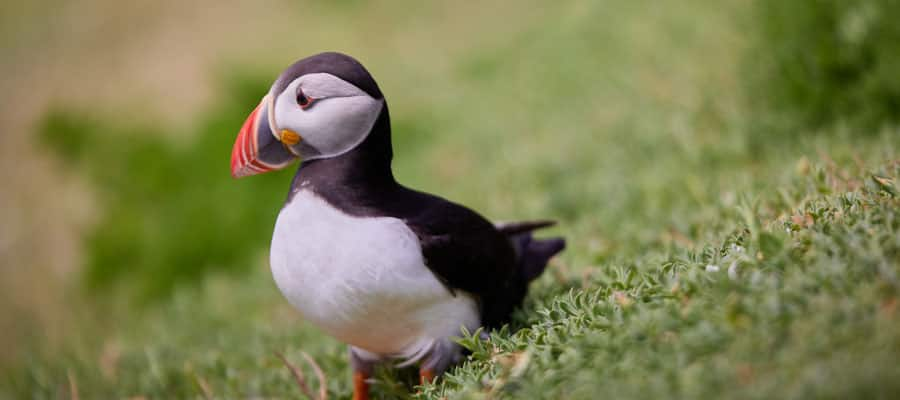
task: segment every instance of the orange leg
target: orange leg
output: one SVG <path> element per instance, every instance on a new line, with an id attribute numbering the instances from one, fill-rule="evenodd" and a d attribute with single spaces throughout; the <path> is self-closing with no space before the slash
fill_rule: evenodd
<path id="1" fill-rule="evenodd" d="M 427 369 L 421 369 L 420 372 L 420 384 L 424 385 L 424 384 L 433 382 L 434 381 L 436 376 L 433 370 Z"/>
<path id="2" fill-rule="evenodd" d="M 368 384 L 366 381 L 369 377 L 365 373 L 361 372 L 354 372 L 353 377 L 354 389 L 353 400 L 369 400 L 369 389 Z"/>

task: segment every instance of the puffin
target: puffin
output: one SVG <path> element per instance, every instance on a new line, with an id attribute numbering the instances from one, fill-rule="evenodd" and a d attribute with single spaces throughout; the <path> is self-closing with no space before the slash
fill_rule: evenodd
<path id="1" fill-rule="evenodd" d="M 464 357 L 464 350 L 455 340 L 464 330 L 496 329 L 509 322 L 514 309 L 521 305 L 530 283 L 543 272 L 550 259 L 565 248 L 564 238 L 536 239 L 531 232 L 555 224 L 549 220 L 494 223 L 470 209 L 437 196 L 400 185 L 392 173 L 391 127 L 386 99 L 368 70 L 353 57 L 337 52 L 325 52 L 301 59 L 283 71 L 241 127 L 231 154 L 231 174 L 236 178 L 282 169 L 300 160 L 286 200 L 277 217 L 270 248 L 270 271 L 279 290 L 304 319 L 349 346 L 349 361 L 353 374 L 353 399 L 361 400 L 369 398 L 369 381 L 376 366 L 383 362 L 399 367 L 418 365 L 421 383 L 430 382 Z"/>

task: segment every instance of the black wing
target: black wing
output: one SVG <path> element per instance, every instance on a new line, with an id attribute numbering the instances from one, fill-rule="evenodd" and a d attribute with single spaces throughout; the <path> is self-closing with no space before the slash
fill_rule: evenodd
<path id="1" fill-rule="evenodd" d="M 406 219 L 406 222 L 419 238 L 427 266 L 432 271 L 451 288 L 464 290 L 479 295 L 484 295 L 496 289 L 503 281 L 508 280 L 515 275 L 515 255 L 509 240 L 503 235 L 488 221 L 473 211 L 462 206 L 444 200 L 439 202 L 433 202 L 419 214 Z"/>
<path id="2" fill-rule="evenodd" d="M 419 238 L 426 265 L 451 291 L 462 290 L 476 295 L 480 299 L 482 311 L 482 323 L 489 328 L 495 328 L 507 321 L 513 308 L 520 304 L 526 292 L 527 282 L 518 271 L 515 252 L 508 238 L 486 219 L 470 209 L 437 197 L 418 192 L 410 194 L 421 198 L 415 203 L 425 205 L 413 214 L 405 216 L 404 220 Z"/>

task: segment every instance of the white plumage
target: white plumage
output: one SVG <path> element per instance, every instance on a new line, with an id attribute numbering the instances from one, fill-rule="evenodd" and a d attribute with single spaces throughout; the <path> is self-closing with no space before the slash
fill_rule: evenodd
<path id="1" fill-rule="evenodd" d="M 306 74 L 290 83 L 280 94 L 276 94 L 274 117 L 276 133 L 283 129 L 289 129 L 301 136 L 303 142 L 315 148 L 319 154 L 303 156 L 305 161 L 322 158 L 336 157 L 351 150 L 364 140 L 376 121 L 384 105 L 383 99 L 375 99 L 353 85 L 327 73 Z M 296 99 L 297 89 L 302 86 L 304 94 L 317 101 L 308 109 L 299 106 Z"/>
<path id="2" fill-rule="evenodd" d="M 301 184 L 297 192 L 279 214 L 274 231 L 270 255 L 271 268 L 276 284 L 289 301 L 308 320 L 336 338 L 362 350 L 370 358 L 396 358 L 413 363 L 436 347 L 456 346 L 449 338 L 460 335 L 461 326 L 473 330 L 480 326 L 477 302 L 469 295 L 458 290 L 454 296 L 426 266 L 417 237 L 401 219 L 386 217 L 354 217 L 336 209 Z"/>

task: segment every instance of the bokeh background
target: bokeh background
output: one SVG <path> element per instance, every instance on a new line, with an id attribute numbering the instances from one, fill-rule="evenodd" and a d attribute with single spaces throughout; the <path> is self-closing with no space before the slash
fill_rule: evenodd
<path id="1" fill-rule="evenodd" d="M 571 249 L 555 263 L 554 277 L 539 282 L 538 297 L 551 298 L 564 290 L 557 284 L 649 253 L 668 254 L 675 248 L 695 249 L 722 232 L 743 197 L 770 194 L 817 163 L 872 167 L 897 159 L 900 98 L 900 5 L 890 0 L 797 2 L 749 1 L 367 2 L 78 1 L 40 0 L 0 4 L 0 91 L 5 95 L 0 114 L 0 364 L 9 397 L 69 396 L 76 384 L 85 398 L 136 396 L 199 397 L 210 391 L 225 396 L 283 396 L 295 389 L 272 351 L 310 351 L 332 376 L 328 388 L 338 397 L 348 393 L 342 347 L 304 324 L 279 296 L 267 273 L 267 244 L 293 169 L 237 181 L 229 176 L 230 147 L 241 123 L 283 68 L 301 57 L 330 49 L 348 53 L 362 61 L 377 79 L 392 109 L 396 174 L 402 182 L 473 207 L 494 220 L 552 217 L 562 222 L 552 233 L 567 235 Z M 385 396 L 402 396 L 387 385 L 378 389 Z"/>

